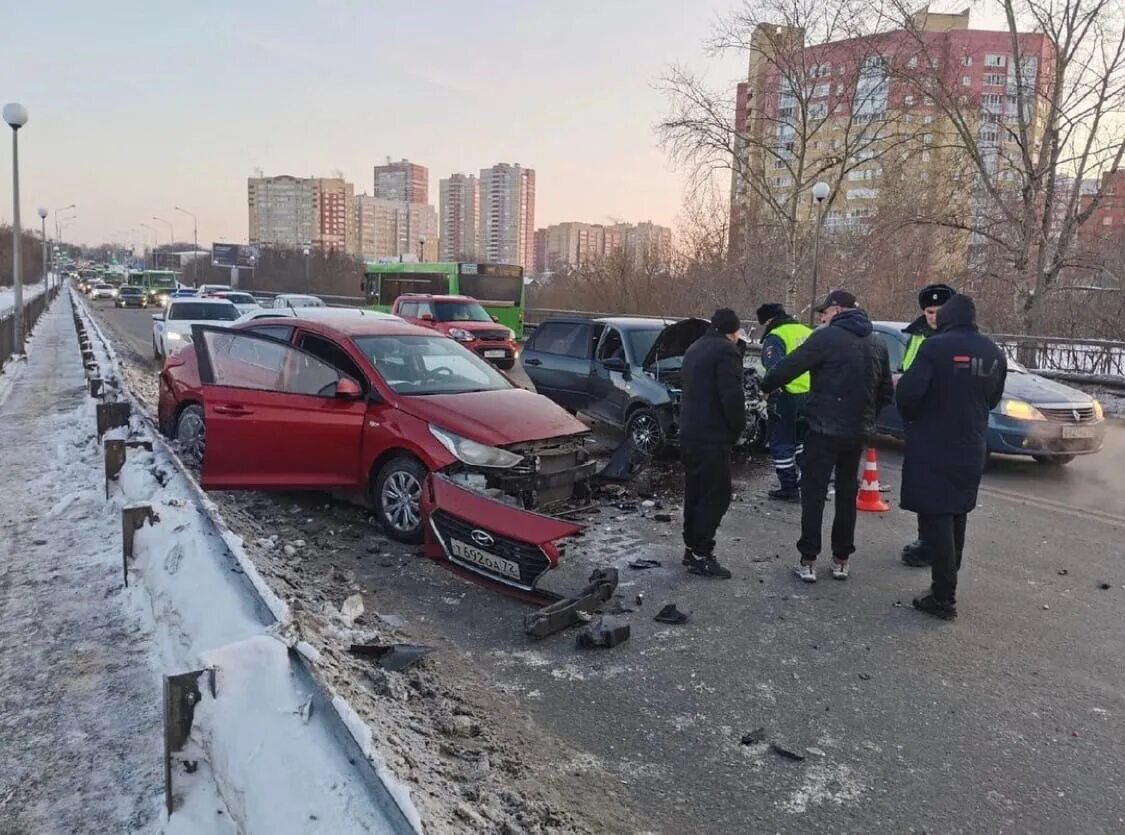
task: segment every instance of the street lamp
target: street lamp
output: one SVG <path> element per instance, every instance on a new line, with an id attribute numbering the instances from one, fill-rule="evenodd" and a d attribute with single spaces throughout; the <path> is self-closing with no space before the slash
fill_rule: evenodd
<path id="1" fill-rule="evenodd" d="M 43 273 L 44 288 L 49 290 L 48 255 L 48 246 L 46 236 L 46 219 L 49 213 L 46 208 L 42 207 L 38 209 L 38 214 L 41 219 L 41 241 L 42 251 Z"/>
<path id="2" fill-rule="evenodd" d="M 310 279 L 310 265 L 309 260 L 310 252 L 310 248 L 307 246 L 303 248 L 303 253 L 305 261 L 305 283 L 306 289 L 307 291 Z"/>
<path id="3" fill-rule="evenodd" d="M 76 203 L 68 206 L 54 210 L 55 219 L 56 237 L 55 239 L 58 243 L 60 236 L 60 230 L 59 223 L 61 214 L 68 211 L 77 209 Z"/>
<path id="4" fill-rule="evenodd" d="M 198 256 L 198 239 L 197 216 L 193 213 L 176 205 L 175 210 L 191 217 L 193 221 L 193 249 L 192 264 L 194 269 Z"/>
<path id="5" fill-rule="evenodd" d="M 156 247 L 158 244 L 158 239 L 156 229 L 150 225 L 141 223 L 139 227 L 152 233 L 153 237 L 153 245 L 152 249 L 153 255 L 153 267 L 155 270 L 156 264 Z M 145 244 L 147 247 L 147 234 L 146 236 Z M 147 256 L 145 262 L 147 269 Z"/>
<path id="6" fill-rule="evenodd" d="M 13 256 L 14 320 L 13 355 L 23 355 L 23 304 L 22 281 L 20 209 L 19 186 L 18 138 L 18 131 L 28 122 L 28 112 L 22 104 L 10 103 L 4 106 L 2 113 L 4 121 L 12 128 L 13 168 Z"/>
<path id="7" fill-rule="evenodd" d="M 175 242 L 174 228 L 172 223 L 168 220 L 153 216 L 152 220 L 166 224 L 169 228 L 170 235 L 169 236 L 169 246 L 171 247 Z M 156 254 L 154 251 L 154 269 L 158 269 L 159 265 L 156 259 Z"/>
<path id="8" fill-rule="evenodd" d="M 812 186 L 812 197 L 816 207 L 812 277 L 812 285 L 811 302 L 809 308 L 809 326 L 815 326 L 815 308 L 817 303 L 818 279 L 819 242 L 823 216 L 823 206 L 830 193 L 830 186 L 825 181 L 819 181 Z"/>

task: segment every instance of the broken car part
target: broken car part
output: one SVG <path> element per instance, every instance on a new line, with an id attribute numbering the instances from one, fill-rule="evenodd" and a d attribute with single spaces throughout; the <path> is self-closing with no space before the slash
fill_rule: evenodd
<path id="1" fill-rule="evenodd" d="M 591 575 L 587 586 L 574 597 L 562 599 L 534 612 L 525 615 L 524 621 L 525 633 L 534 639 L 540 639 L 581 622 L 584 616 L 598 609 L 612 598 L 618 583 L 618 574 L 614 568 L 596 569 Z"/>
<path id="2" fill-rule="evenodd" d="M 628 640 L 631 632 L 630 625 L 613 616 L 604 615 L 589 624 L 580 631 L 576 638 L 576 646 L 581 649 L 604 648 L 612 648 Z"/>
<path id="3" fill-rule="evenodd" d="M 394 644 L 354 644 L 349 647 L 349 652 L 355 655 L 374 659 L 378 666 L 391 671 L 401 671 L 413 665 L 434 650 L 432 646 L 399 643 Z"/>

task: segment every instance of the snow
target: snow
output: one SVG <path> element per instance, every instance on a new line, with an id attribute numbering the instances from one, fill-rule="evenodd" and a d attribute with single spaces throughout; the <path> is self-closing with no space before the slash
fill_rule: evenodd
<path id="1" fill-rule="evenodd" d="M 14 307 L 14 289 L 11 287 L 0 287 L 0 316 L 6 316 Z M 44 292 L 45 286 L 43 282 L 35 284 L 25 284 L 23 288 L 24 303 L 40 295 Z"/>

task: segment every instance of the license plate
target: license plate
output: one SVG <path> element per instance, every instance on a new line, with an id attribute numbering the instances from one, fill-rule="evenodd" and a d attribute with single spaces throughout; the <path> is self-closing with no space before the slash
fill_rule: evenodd
<path id="1" fill-rule="evenodd" d="M 1091 439 L 1096 437 L 1096 428 L 1089 426 L 1062 426 L 1062 438 L 1067 439 Z"/>
<path id="2" fill-rule="evenodd" d="M 451 539 L 451 550 L 453 556 L 465 561 L 476 565 L 493 573 L 518 580 L 520 579 L 520 568 L 516 562 L 502 558 L 455 539 Z"/>
<path id="3" fill-rule="evenodd" d="M 502 359 L 506 357 L 506 352 L 502 350 L 486 350 L 484 353 L 484 357 L 488 359 Z"/>

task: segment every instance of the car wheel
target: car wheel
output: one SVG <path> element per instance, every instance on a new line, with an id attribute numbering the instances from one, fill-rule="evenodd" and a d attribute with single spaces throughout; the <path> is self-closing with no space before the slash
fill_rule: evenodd
<path id="1" fill-rule="evenodd" d="M 1034 456 L 1034 460 L 1042 464 L 1053 466 L 1064 466 L 1069 464 L 1075 460 L 1076 456 L 1072 454 L 1060 454 L 1058 455 L 1038 455 Z"/>
<path id="2" fill-rule="evenodd" d="M 636 449 L 650 456 L 655 456 L 665 448 L 666 441 L 664 431 L 656 413 L 652 408 L 642 407 L 633 412 L 629 417 L 626 426 L 626 435 Z"/>
<path id="3" fill-rule="evenodd" d="M 413 456 L 401 455 L 390 460 L 379 470 L 372 487 L 372 497 L 377 517 L 388 535 L 399 542 L 415 544 L 422 542 L 423 532 L 420 505 L 422 486 L 428 474 L 426 467 Z"/>
<path id="4" fill-rule="evenodd" d="M 180 449 L 182 458 L 192 466 L 201 468 L 206 444 L 206 430 L 204 418 L 204 412 L 201 406 L 193 404 L 184 408 L 180 413 L 177 419 L 175 429 L 175 439 Z"/>
<path id="5" fill-rule="evenodd" d="M 162 355 L 158 344 L 154 337 L 153 342 L 153 353 L 154 359 L 158 361 L 162 359 Z"/>

